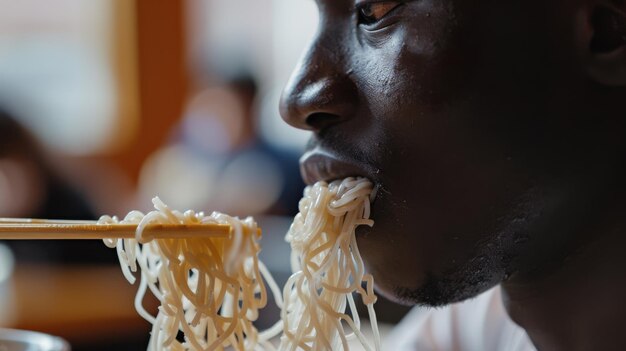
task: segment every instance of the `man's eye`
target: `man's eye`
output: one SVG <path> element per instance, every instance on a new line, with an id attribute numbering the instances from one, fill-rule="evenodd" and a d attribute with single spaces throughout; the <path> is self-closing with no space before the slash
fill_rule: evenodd
<path id="1" fill-rule="evenodd" d="M 397 1 L 381 1 L 379 2 L 368 3 L 361 5 L 358 9 L 359 23 L 367 25 L 375 24 L 396 8 L 402 4 Z"/>

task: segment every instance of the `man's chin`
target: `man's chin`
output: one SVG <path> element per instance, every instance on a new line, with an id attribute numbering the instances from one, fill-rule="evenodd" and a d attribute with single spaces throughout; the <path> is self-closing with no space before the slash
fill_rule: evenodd
<path id="1" fill-rule="evenodd" d="M 388 288 L 380 286 L 376 286 L 376 291 L 385 298 L 396 303 L 409 306 L 413 305 L 436 308 L 463 301 L 477 296 L 493 287 L 498 283 L 498 279 L 475 275 L 469 279 L 455 279 L 451 277 L 441 277 L 431 274 L 426 274 L 424 280 L 418 285 L 414 287 L 396 285 Z"/>

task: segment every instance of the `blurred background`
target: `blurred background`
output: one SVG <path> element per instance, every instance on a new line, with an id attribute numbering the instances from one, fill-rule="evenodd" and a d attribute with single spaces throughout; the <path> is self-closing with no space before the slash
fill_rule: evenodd
<path id="1" fill-rule="evenodd" d="M 173 208 L 223 211 L 234 215 L 255 215 L 264 229 L 264 257 L 281 281 L 288 273 L 288 246 L 282 241 L 303 190 L 297 162 L 308 135 L 284 125 L 277 112 L 279 93 L 316 28 L 317 14 L 313 0 L 54 0 L 0 0 L 0 189 L 0 217 L 30 217 L 64 219 L 96 219 L 102 214 L 123 215 L 132 209 L 150 210 L 150 199 L 157 194 Z M 115 254 L 99 242 L 0 242 L 0 326 L 30 329 L 56 334 L 70 340 L 75 350 L 144 350 L 149 326 L 135 314 L 132 298 L 136 289 L 123 280 Z"/>

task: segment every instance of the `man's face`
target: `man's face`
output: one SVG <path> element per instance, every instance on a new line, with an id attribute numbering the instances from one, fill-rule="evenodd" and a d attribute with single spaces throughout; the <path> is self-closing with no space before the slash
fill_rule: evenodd
<path id="1" fill-rule="evenodd" d="M 604 171 L 597 169 L 601 128 L 585 119 L 589 111 L 585 103 L 586 83 L 578 61 L 582 48 L 577 44 L 576 21 L 577 1 L 567 0 L 498 1 L 426 0 L 369 2 L 356 0 L 319 0 L 320 29 L 284 92 L 281 108 L 283 116 L 292 125 L 314 131 L 309 151 L 303 160 L 303 176 L 308 183 L 356 175 L 368 177 L 379 187 L 372 214 L 376 224 L 372 229 L 358 229 L 358 244 L 369 271 L 373 274 L 380 292 L 399 301 L 439 305 L 472 297 L 517 272 L 521 265 L 532 266 L 534 259 L 521 259 L 536 249 L 538 261 L 553 254 L 561 237 L 558 231 L 575 225 L 571 216 L 583 211 L 572 203 L 589 200 L 588 181 Z"/>

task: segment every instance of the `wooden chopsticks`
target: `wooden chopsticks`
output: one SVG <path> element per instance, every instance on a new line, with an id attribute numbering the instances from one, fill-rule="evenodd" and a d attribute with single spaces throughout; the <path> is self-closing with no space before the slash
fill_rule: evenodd
<path id="1" fill-rule="evenodd" d="M 0 218 L 0 240 L 59 240 L 70 239 L 87 240 L 113 238 L 134 238 L 137 226 L 133 224 L 98 224 L 94 221 L 53 220 Z M 161 239 L 166 238 L 186 238 L 229 237 L 232 228 L 228 225 L 218 224 L 152 224 L 145 227 L 144 234 L 147 238 Z M 260 234 L 260 229 L 256 234 Z"/>

